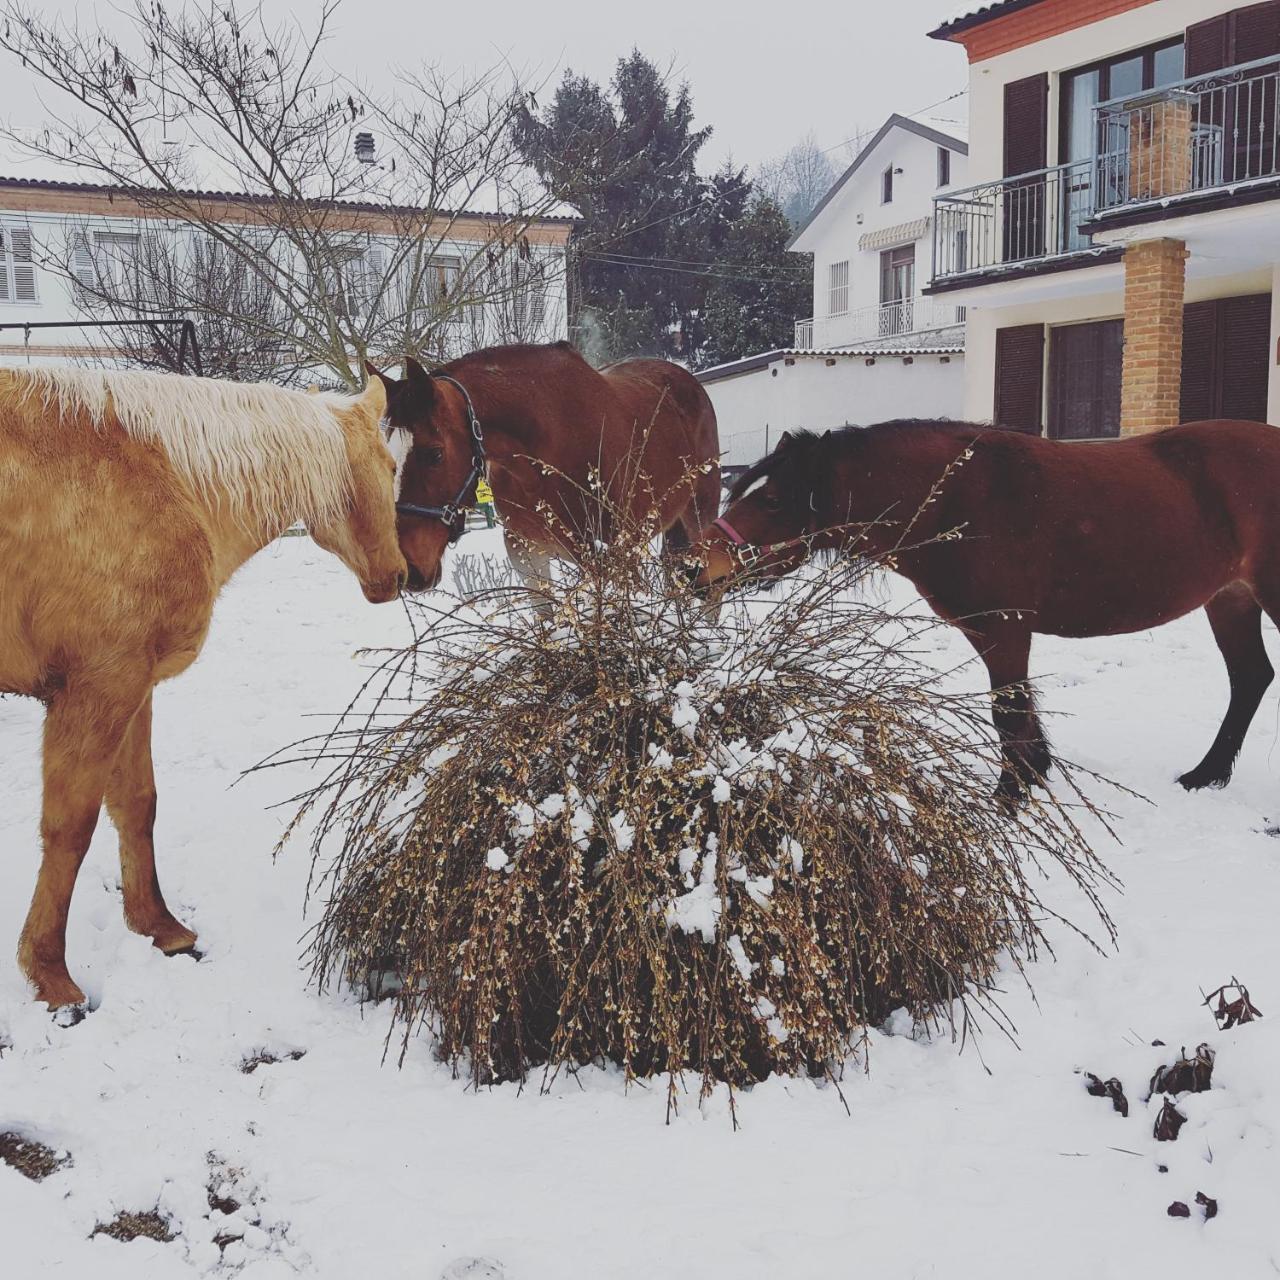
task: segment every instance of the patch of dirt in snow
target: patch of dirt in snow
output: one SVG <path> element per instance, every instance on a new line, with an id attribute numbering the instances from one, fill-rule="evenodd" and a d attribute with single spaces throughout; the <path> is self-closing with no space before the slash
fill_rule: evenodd
<path id="1" fill-rule="evenodd" d="M 167 1243 L 175 1238 L 168 1220 L 155 1210 L 141 1212 L 121 1211 L 109 1223 L 99 1223 L 94 1229 L 92 1236 L 104 1235 L 121 1242 L 129 1242 L 141 1238 Z"/>
<path id="2" fill-rule="evenodd" d="M 71 1163 L 70 1157 L 65 1153 L 60 1154 L 42 1143 L 12 1132 L 0 1133 L 0 1161 L 32 1181 L 40 1182 Z"/>

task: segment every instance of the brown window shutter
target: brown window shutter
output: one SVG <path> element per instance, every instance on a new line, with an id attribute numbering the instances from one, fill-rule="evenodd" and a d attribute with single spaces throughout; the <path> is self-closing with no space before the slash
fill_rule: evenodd
<path id="1" fill-rule="evenodd" d="M 1232 19 L 1232 41 L 1230 65 L 1240 64 L 1264 58 L 1280 55 L 1280 0 L 1269 0 L 1269 2 L 1237 10 L 1227 16 Z"/>
<path id="2" fill-rule="evenodd" d="M 1273 56 L 1280 56 L 1280 0 L 1267 0 L 1267 2 L 1244 7 L 1191 26 L 1185 32 L 1186 70 L 1188 77 L 1200 76 L 1230 66 Z"/>
<path id="3" fill-rule="evenodd" d="M 1209 301 L 1184 306 L 1180 422 L 1191 422 L 1211 419 L 1220 416 L 1215 401 L 1216 372 L 1218 364 L 1217 345 L 1217 302 Z"/>
<path id="4" fill-rule="evenodd" d="M 1192 304 L 1184 308 L 1181 418 L 1182 422 L 1223 418 L 1266 422 L 1270 350 L 1271 294 L 1232 297 Z"/>
<path id="5" fill-rule="evenodd" d="M 1060 439 L 1093 439 L 1119 436 L 1120 425 L 1123 343 L 1123 320 L 1114 319 L 1054 327 L 1050 334 L 1048 435 Z"/>
<path id="6" fill-rule="evenodd" d="M 1003 327 L 997 331 L 995 373 L 995 424 L 1001 427 L 1039 435 L 1042 430 L 1044 343 L 1044 326 L 1039 324 Z"/>
<path id="7" fill-rule="evenodd" d="M 1270 341 L 1271 295 L 1265 294 L 1238 297 L 1220 300 L 1220 331 L 1220 413 L 1223 418 L 1266 422 Z"/>
<path id="8" fill-rule="evenodd" d="M 1230 14 L 1222 14 L 1188 28 L 1185 33 L 1185 63 L 1187 76 L 1192 77 L 1204 75 L 1227 66 L 1231 64 Z"/>
<path id="9" fill-rule="evenodd" d="M 1009 177 L 1039 171 L 1047 166 L 1048 74 L 1043 73 L 1006 84 L 1004 88 L 1004 176 Z"/>

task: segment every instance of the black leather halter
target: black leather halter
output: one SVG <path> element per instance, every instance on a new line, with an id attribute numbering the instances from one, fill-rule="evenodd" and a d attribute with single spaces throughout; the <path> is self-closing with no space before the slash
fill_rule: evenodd
<path id="1" fill-rule="evenodd" d="M 472 466 L 454 500 L 441 506 L 429 506 L 397 501 L 396 508 L 398 514 L 441 521 L 449 528 L 449 543 L 457 542 L 466 530 L 466 510 L 464 505 L 469 493 L 487 471 L 487 458 L 481 425 L 476 415 L 472 400 L 464 386 L 451 376 L 435 372 L 431 376 L 438 381 L 450 383 L 461 393 L 465 404 L 472 451 Z"/>

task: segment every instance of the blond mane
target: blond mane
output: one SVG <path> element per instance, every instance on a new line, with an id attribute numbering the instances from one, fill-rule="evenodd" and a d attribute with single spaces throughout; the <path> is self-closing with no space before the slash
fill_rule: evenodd
<path id="1" fill-rule="evenodd" d="M 308 394 L 261 383 L 246 384 L 169 374 L 54 366 L 21 371 L 29 383 L 28 396 L 39 395 L 47 411 L 56 408 L 64 418 L 77 410 L 87 414 L 97 429 L 114 420 L 130 437 L 161 447 L 178 474 L 210 503 L 227 502 L 236 517 L 246 523 L 303 521 L 324 524 L 339 519 L 348 506 L 352 483 L 350 463 L 339 411 L 352 407 L 354 398 L 335 394 Z"/>

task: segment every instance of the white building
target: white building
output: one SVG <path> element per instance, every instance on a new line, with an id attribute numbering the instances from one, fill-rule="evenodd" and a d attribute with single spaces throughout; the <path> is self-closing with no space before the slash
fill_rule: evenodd
<path id="1" fill-rule="evenodd" d="M 970 186 L 938 195 L 934 208 L 938 247 L 929 297 L 967 308 L 964 416 L 1061 438 L 1095 439 L 1150 430 L 1188 420 L 1229 416 L 1280 423 L 1280 121 L 1280 2 L 1241 5 L 1226 0 L 994 0 L 965 12 L 930 34 L 963 45 L 970 63 Z"/>
<path id="2" fill-rule="evenodd" d="M 295 295 L 341 295 L 340 312 L 352 319 L 355 333 L 375 306 L 390 311 L 410 296 L 420 306 L 452 293 L 472 266 L 509 273 L 514 283 L 476 292 L 485 301 L 450 314 L 449 355 L 502 339 L 556 340 L 567 336 L 565 250 L 575 221 L 571 216 L 531 217 L 518 225 L 510 215 L 475 213 L 445 214 L 356 201 L 315 206 L 343 250 L 308 273 L 280 220 L 264 214 L 264 198 L 195 190 L 182 196 L 199 205 L 200 218 L 271 238 L 270 256 Z M 103 316 L 103 293 L 126 303 L 109 307 L 113 319 L 128 311 L 129 287 L 156 262 L 183 262 L 188 275 L 196 261 L 212 275 L 236 270 L 234 254 L 228 254 L 204 231 L 161 212 L 166 203 L 128 188 L 30 178 L 0 177 L 0 364 L 121 356 L 121 329 L 81 327 L 84 321 Z M 155 330 L 156 340 L 178 342 L 180 310 Z M 412 290 L 405 290 L 394 266 L 402 256 L 416 274 Z M 412 231 L 429 257 L 404 252 Z M 225 278 L 213 284 L 228 297 Z M 400 352 L 375 350 L 371 354 L 394 357 Z M 144 314 L 164 320 L 151 305 Z M 252 295 L 253 280 L 243 286 Z"/>
<path id="3" fill-rule="evenodd" d="M 967 145 L 961 128 L 892 115 L 858 155 L 791 240 L 791 250 L 813 255 L 813 313 L 796 324 L 794 346 L 718 366 L 698 374 L 716 407 L 726 465 L 747 465 L 765 453 L 784 430 L 872 423 L 900 417 L 960 417 L 965 339 L 963 307 L 921 295 L 932 272 L 933 197 L 966 182 Z"/>

